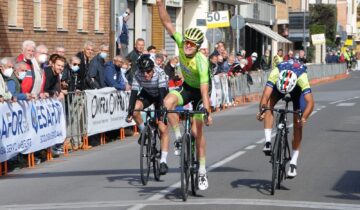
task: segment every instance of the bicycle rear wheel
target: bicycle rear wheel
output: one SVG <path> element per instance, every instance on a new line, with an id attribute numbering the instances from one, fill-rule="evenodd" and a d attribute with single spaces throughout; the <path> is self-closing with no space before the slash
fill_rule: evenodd
<path id="1" fill-rule="evenodd" d="M 279 151 L 279 143 L 281 140 L 281 135 L 278 133 L 277 133 L 274 144 L 272 151 L 271 159 L 272 165 L 272 173 L 271 190 L 271 195 L 274 195 L 275 191 L 275 187 L 277 179 L 279 166 L 279 161 L 280 163 L 279 157 L 279 153 L 282 151 Z"/>
<path id="2" fill-rule="evenodd" d="M 142 184 L 145 185 L 147 184 L 149 177 L 151 162 L 151 137 L 149 132 L 149 128 L 148 126 L 142 131 L 141 136 L 140 156 L 140 172 Z"/>
<path id="3" fill-rule="evenodd" d="M 152 145 L 153 165 L 153 167 L 154 177 L 156 181 L 160 181 L 160 166 L 161 150 L 160 139 L 158 135 L 156 133 L 154 136 L 154 145 Z"/>
<path id="4" fill-rule="evenodd" d="M 184 134 L 183 138 L 182 136 L 181 154 L 180 159 L 181 165 L 180 169 L 181 173 L 181 189 L 182 197 L 183 201 L 186 201 L 188 196 L 188 192 L 190 171 L 190 135 L 188 134 Z"/>
<path id="5" fill-rule="evenodd" d="M 278 149 L 279 147 L 278 156 L 278 172 L 276 188 L 279 189 L 281 188 L 281 183 L 284 177 L 285 168 L 285 163 L 283 157 L 284 147 L 283 138 L 282 136 L 279 140 L 279 142 Z"/>
<path id="6" fill-rule="evenodd" d="M 192 195 L 196 196 L 197 195 L 198 185 L 198 171 L 199 165 L 197 157 L 196 142 L 193 136 L 191 136 L 191 173 L 191 187 Z"/>

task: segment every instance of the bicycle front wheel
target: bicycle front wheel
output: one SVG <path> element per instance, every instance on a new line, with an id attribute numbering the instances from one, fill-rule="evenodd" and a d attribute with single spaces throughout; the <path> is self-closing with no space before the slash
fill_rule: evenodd
<path id="1" fill-rule="evenodd" d="M 282 156 L 278 154 L 281 153 L 279 145 L 281 140 L 281 136 L 280 133 L 277 133 L 272 151 L 271 159 L 272 167 L 272 172 L 271 189 L 271 195 L 274 195 L 275 191 L 275 187 L 277 179 L 279 169 L 279 165 L 280 161 L 279 156 Z"/>
<path id="2" fill-rule="evenodd" d="M 147 184 L 149 177 L 150 170 L 151 164 L 151 138 L 149 130 L 149 127 L 145 127 L 141 134 L 141 138 L 140 155 L 140 172 L 141 180 L 143 185 L 147 185 Z"/>
<path id="3" fill-rule="evenodd" d="M 197 195 L 198 185 L 198 171 L 199 165 L 197 157 L 196 142 L 193 136 L 191 136 L 191 187 L 192 195 L 195 196 Z"/>
<path id="4" fill-rule="evenodd" d="M 188 196 L 188 192 L 190 173 L 190 142 L 191 138 L 189 134 L 184 134 L 183 138 L 182 136 L 181 153 L 181 157 L 180 155 L 181 161 L 180 159 L 181 165 L 180 169 L 181 173 L 181 189 L 182 197 L 183 201 L 186 201 Z"/>
<path id="5" fill-rule="evenodd" d="M 152 153 L 154 157 L 153 158 L 153 167 L 154 177 L 156 181 L 160 181 L 160 165 L 161 151 L 161 147 L 160 138 L 156 133 L 154 136 L 154 144 L 152 146 Z"/>

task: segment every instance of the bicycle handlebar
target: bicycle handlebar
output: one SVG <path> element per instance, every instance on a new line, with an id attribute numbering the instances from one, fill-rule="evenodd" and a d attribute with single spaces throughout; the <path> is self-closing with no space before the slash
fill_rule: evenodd
<path id="1" fill-rule="evenodd" d="M 269 110 L 274 111 L 279 113 L 283 113 L 288 114 L 286 113 L 291 113 L 299 115 L 300 118 L 302 114 L 302 112 L 300 110 L 298 111 L 283 109 L 273 108 L 267 107 L 263 107 L 261 112 L 261 116 L 265 111 Z"/>

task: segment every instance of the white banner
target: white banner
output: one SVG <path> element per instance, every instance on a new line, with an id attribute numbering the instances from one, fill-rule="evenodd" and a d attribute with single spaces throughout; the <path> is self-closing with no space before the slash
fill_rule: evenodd
<path id="1" fill-rule="evenodd" d="M 108 88 L 105 88 L 93 90 L 85 90 L 86 95 L 87 113 L 87 132 L 89 136 L 100 133 L 134 125 L 136 123 L 126 123 L 126 117 L 128 112 L 128 108 L 130 93 L 122 91 L 118 91 L 114 88 Z"/>
<path id="2" fill-rule="evenodd" d="M 63 143 L 66 137 L 66 125 L 62 103 L 59 100 L 47 99 L 45 100 L 41 100 L 26 102 L 28 101 L 21 101 L 17 103 L 0 103 L 0 162 L 5 161 L 15 156 L 19 153 L 26 154 L 38 151 L 52 146 L 59 143 Z"/>

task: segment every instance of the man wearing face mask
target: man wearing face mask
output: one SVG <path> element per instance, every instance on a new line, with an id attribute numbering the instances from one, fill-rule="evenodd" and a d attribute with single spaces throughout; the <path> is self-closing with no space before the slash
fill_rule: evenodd
<path id="1" fill-rule="evenodd" d="M 32 40 L 27 40 L 23 42 L 22 47 L 22 53 L 17 57 L 16 62 L 24 62 L 26 65 L 27 72 L 26 76 L 21 83 L 21 91 L 24 93 L 30 93 L 33 87 L 34 83 L 35 71 L 34 73 L 33 65 L 32 61 L 35 55 L 35 51 L 36 45 Z"/>
<path id="2" fill-rule="evenodd" d="M 182 82 L 180 77 L 176 74 L 176 70 L 179 63 L 178 62 L 178 58 L 176 57 L 174 57 L 170 59 L 170 60 L 165 66 L 164 70 L 169 79 L 168 78 L 169 84 L 169 89 L 173 89 L 181 86 Z"/>
<path id="3" fill-rule="evenodd" d="M 61 80 L 63 85 L 67 87 L 67 91 L 72 92 L 81 90 L 80 87 L 79 73 L 81 60 L 77 56 L 73 56 L 70 60 L 69 67 L 64 69 Z"/>
<path id="4" fill-rule="evenodd" d="M 4 74 L 4 79 L 7 85 L 7 87 L 12 96 L 16 98 L 16 100 L 27 100 L 31 99 L 31 94 L 29 93 L 22 93 L 21 90 L 21 82 L 25 77 L 27 70 L 27 64 L 24 62 L 18 62 L 17 64 L 16 62 L 14 69 L 10 68 L 4 69 L 2 72 L 3 76 Z"/>
<path id="5" fill-rule="evenodd" d="M 34 57 L 31 61 L 33 65 L 34 75 L 33 79 L 34 81 L 31 91 L 32 94 L 37 96 L 40 94 L 42 85 L 44 83 L 43 78 L 44 70 L 47 65 L 48 57 L 48 48 L 44 45 L 38 45 L 36 48 Z"/>
<path id="6" fill-rule="evenodd" d="M 89 68 L 89 72 L 87 74 L 85 78 L 87 84 L 90 89 L 99 89 L 105 87 L 106 87 L 104 80 L 105 60 L 107 58 L 109 50 L 109 46 L 105 44 L 101 44 L 99 49 L 100 51 L 97 56 L 96 56 L 91 60 Z"/>
<path id="7" fill-rule="evenodd" d="M 247 74 L 250 71 L 257 59 L 258 55 L 256 52 L 254 52 L 251 54 L 252 55 L 246 58 L 247 62 L 246 66 L 244 67 L 242 72 L 243 74 Z"/>
<path id="8" fill-rule="evenodd" d="M 12 99 L 12 95 L 8 90 L 7 85 L 5 82 L 4 77 L 5 77 L 3 72 L 8 72 L 5 74 L 9 75 L 9 73 L 13 71 L 13 68 L 14 62 L 9 58 L 6 57 L 1 59 L 0 66 L 1 73 L 0 74 L 0 101 L 1 103 Z"/>
<path id="9" fill-rule="evenodd" d="M 106 63 L 105 68 L 105 82 L 106 86 L 115 88 L 118 90 L 123 90 L 121 91 L 127 90 L 131 89 L 130 88 L 125 82 L 122 75 L 122 71 L 121 67 L 123 63 L 123 58 L 120 56 L 115 56 L 113 60 Z"/>

